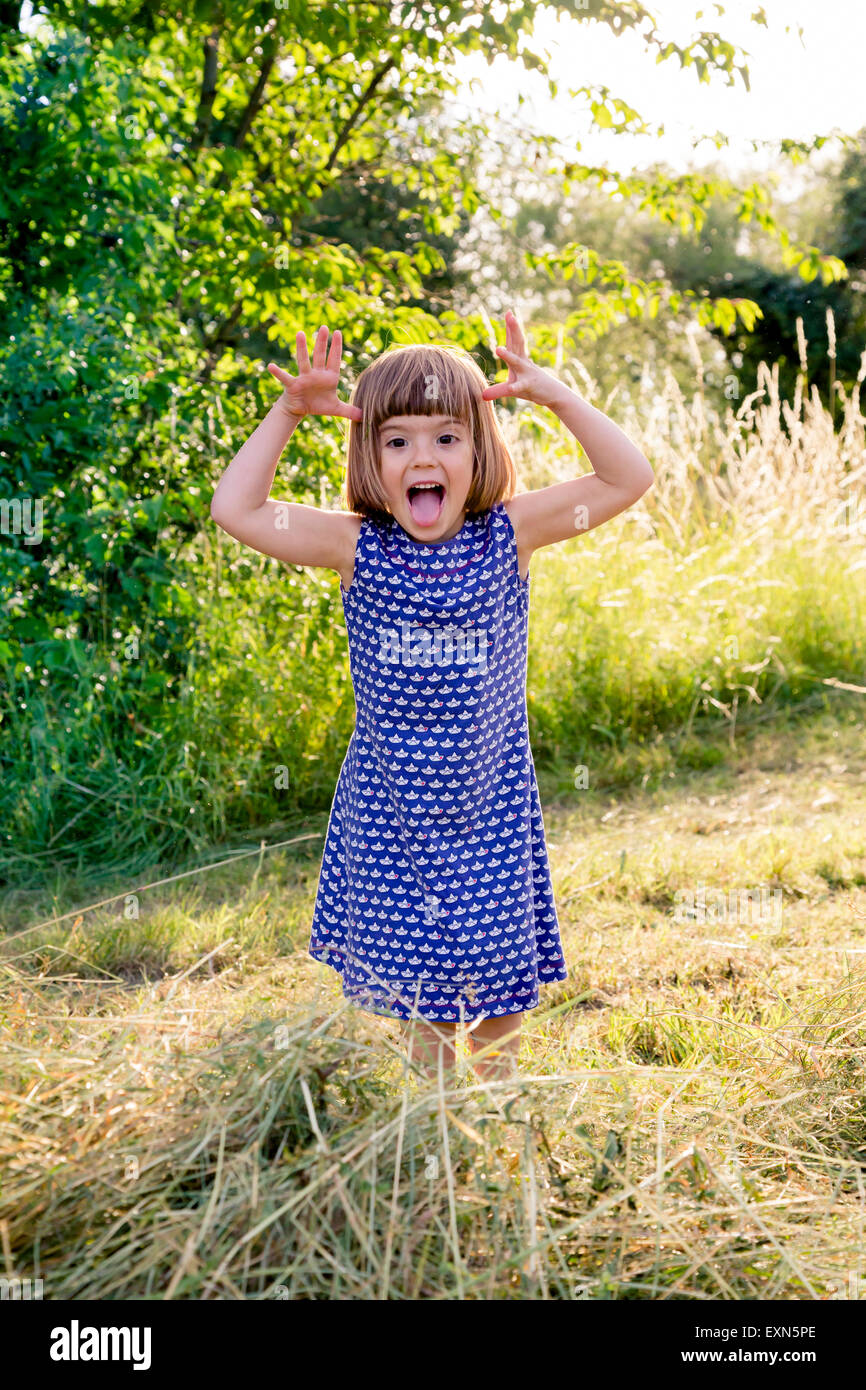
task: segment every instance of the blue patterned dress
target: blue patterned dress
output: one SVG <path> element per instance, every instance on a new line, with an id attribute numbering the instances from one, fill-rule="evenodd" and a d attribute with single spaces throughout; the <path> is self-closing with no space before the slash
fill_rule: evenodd
<path id="1" fill-rule="evenodd" d="M 340 773 L 328 822 L 308 952 L 340 973 L 344 995 L 376 1014 L 441 1021 L 510 1014 L 538 1007 L 539 985 L 567 979 L 528 732 L 526 700 L 527 638 L 530 578 L 519 577 L 515 536 L 505 505 L 499 501 L 488 511 L 467 519 L 455 537 L 431 546 L 414 540 L 394 519 L 362 519 L 351 587 L 341 587 L 356 705 L 356 725 Z"/>

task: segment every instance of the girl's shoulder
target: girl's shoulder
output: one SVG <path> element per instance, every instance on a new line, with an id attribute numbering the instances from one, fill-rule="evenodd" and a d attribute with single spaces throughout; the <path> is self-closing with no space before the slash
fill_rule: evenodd
<path id="1" fill-rule="evenodd" d="M 501 500 L 493 504 L 491 510 L 499 526 L 505 544 L 516 558 L 517 569 L 520 580 L 525 584 L 528 579 L 530 559 L 533 551 L 522 543 L 517 518 L 520 511 L 519 496 L 505 500 Z"/>
<path id="2" fill-rule="evenodd" d="M 343 513 L 346 524 L 346 543 L 344 564 L 340 569 L 341 586 L 345 592 L 350 589 L 359 570 L 365 568 L 365 557 L 369 551 L 383 545 L 392 528 L 393 520 L 388 513 L 374 512 L 370 513 Z"/>
<path id="3" fill-rule="evenodd" d="M 361 532 L 367 519 L 364 515 L 356 513 L 343 513 L 342 517 L 341 528 L 345 537 L 343 562 L 340 567 L 339 572 L 342 589 L 347 590 L 351 587 L 354 577 L 358 547 Z"/>

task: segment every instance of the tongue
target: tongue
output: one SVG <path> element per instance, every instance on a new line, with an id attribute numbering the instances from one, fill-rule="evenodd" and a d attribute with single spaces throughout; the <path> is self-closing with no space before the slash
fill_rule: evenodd
<path id="1" fill-rule="evenodd" d="M 430 488 L 416 491 L 409 494 L 409 506 L 413 519 L 420 524 L 432 524 L 437 518 L 440 508 L 440 494 L 436 489 Z"/>

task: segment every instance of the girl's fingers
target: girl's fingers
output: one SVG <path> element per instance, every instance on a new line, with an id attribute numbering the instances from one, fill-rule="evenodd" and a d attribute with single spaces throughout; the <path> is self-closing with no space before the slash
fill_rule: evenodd
<path id="1" fill-rule="evenodd" d="M 291 384 L 295 379 L 275 364 L 271 363 L 267 365 L 268 372 L 278 380 L 282 385 L 287 386 Z"/>
<path id="2" fill-rule="evenodd" d="M 300 373 L 309 371 L 311 366 L 309 356 L 306 336 L 303 331 L 298 331 L 296 335 L 296 354 Z"/>
<path id="3" fill-rule="evenodd" d="M 341 332 L 338 328 L 333 335 L 330 348 L 327 359 L 327 366 L 329 370 L 339 371 L 341 357 L 342 337 Z"/>
<path id="4" fill-rule="evenodd" d="M 512 341 L 508 345 L 514 351 L 523 356 L 527 356 L 525 340 L 522 327 L 517 315 L 514 311 L 509 311 L 509 320 L 512 330 Z"/>
<path id="5" fill-rule="evenodd" d="M 326 325 L 321 325 L 318 331 L 314 342 L 313 365 L 315 369 L 320 370 L 324 369 L 325 365 L 325 351 L 327 346 L 328 336 L 328 331 Z"/>
<path id="6" fill-rule="evenodd" d="M 505 382 L 490 386 L 484 389 L 481 394 L 483 399 L 488 400 L 498 399 L 500 397 L 513 394 L 514 381 L 507 381 Z"/>

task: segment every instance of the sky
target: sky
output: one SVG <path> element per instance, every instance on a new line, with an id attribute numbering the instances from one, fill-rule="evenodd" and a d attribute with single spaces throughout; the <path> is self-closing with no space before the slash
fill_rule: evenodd
<path id="1" fill-rule="evenodd" d="M 735 86 L 728 86 L 722 73 L 701 84 L 695 68 L 681 69 L 676 56 L 660 64 L 634 31 L 615 36 L 606 25 L 558 16 L 555 10 L 540 4 L 530 49 L 549 54 L 549 71 L 560 86 L 558 98 L 550 99 L 545 78 L 502 56 L 489 66 L 480 54 L 455 56 L 452 67 L 461 81 L 457 104 L 559 137 L 561 154 L 582 163 L 608 163 L 616 169 L 640 168 L 662 158 L 678 171 L 716 157 L 734 175 L 748 168 L 758 173 L 777 160 L 773 150 L 753 152 L 748 139 L 808 138 L 838 129 L 853 135 L 866 123 L 866 86 L 862 74 L 866 40 L 866 4 L 857 0 L 644 0 L 661 34 L 683 44 L 701 29 L 714 31 L 746 51 L 752 90 L 747 92 L 738 74 Z M 626 100 L 654 127 L 664 124 L 664 136 L 630 136 L 590 130 L 586 100 L 569 97 L 568 88 L 598 82 Z M 732 143 L 718 151 L 709 140 L 694 148 L 689 135 L 710 134 L 722 131 Z M 791 165 L 789 195 L 795 197 L 804 175 Z M 812 158 L 817 164 L 835 156 L 839 147 L 834 144 Z M 750 16 L 763 7 L 769 27 L 752 24 Z M 23 27 L 31 23 L 32 4 L 24 6 Z"/>
<path id="2" fill-rule="evenodd" d="M 733 175 L 747 168 L 759 171 L 775 161 L 774 152 L 754 153 L 748 139 L 807 138 L 837 129 L 853 135 L 866 121 L 866 84 L 862 76 L 866 39 L 866 6 L 859 0 L 738 0 L 721 5 L 693 0 L 644 0 L 663 36 L 683 44 L 703 28 L 746 50 L 752 92 L 747 92 L 738 73 L 732 88 L 723 72 L 700 84 L 695 68 L 682 69 L 676 56 L 660 64 L 632 31 L 616 37 L 605 25 L 561 18 L 550 7 L 540 11 L 530 49 L 549 52 L 549 72 L 560 85 L 558 98 L 550 100 L 545 78 L 501 57 L 490 66 L 477 54 L 461 56 L 454 67 L 463 80 L 458 99 L 470 106 L 558 136 L 566 153 L 579 139 L 583 148 L 573 153 L 579 163 L 608 163 L 618 169 L 638 168 L 662 158 L 678 171 L 717 157 Z M 590 114 L 585 100 L 568 97 L 568 88 L 590 83 L 602 84 L 631 104 L 652 127 L 664 124 L 663 137 L 589 133 Z M 693 150 L 690 135 L 712 134 L 719 130 L 733 142 L 719 151 L 707 140 Z M 769 28 L 750 23 L 750 15 L 763 4 Z M 527 100 L 517 104 L 518 92 Z"/>

